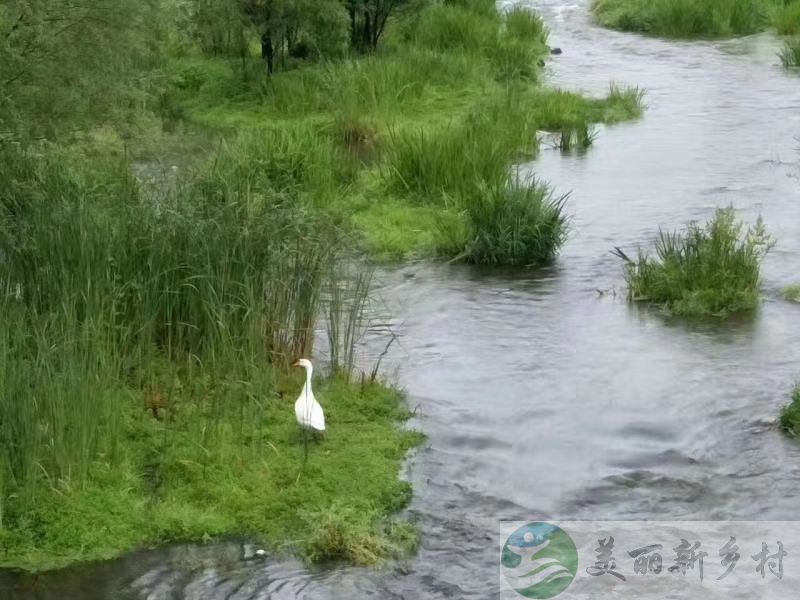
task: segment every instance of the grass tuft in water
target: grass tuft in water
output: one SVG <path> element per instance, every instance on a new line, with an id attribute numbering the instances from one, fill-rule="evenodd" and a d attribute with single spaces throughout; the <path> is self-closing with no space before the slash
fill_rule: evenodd
<path id="1" fill-rule="evenodd" d="M 792 391 L 790 401 L 781 411 L 779 424 L 782 430 L 794 437 L 800 436 L 800 385 L 796 385 Z"/>
<path id="2" fill-rule="evenodd" d="M 778 54 L 778 56 L 783 66 L 787 68 L 795 68 L 800 67 L 800 36 L 786 41 Z"/>
<path id="3" fill-rule="evenodd" d="M 717 316 L 755 309 L 759 303 L 760 263 L 773 244 L 760 218 L 755 225 L 746 229 L 742 223 L 737 222 L 733 208 L 719 209 L 712 220 L 703 225 L 691 222 L 682 233 L 660 232 L 655 244 L 656 258 L 640 252 L 637 260 L 631 261 L 620 252 L 621 256 L 626 259 L 626 278 L 629 289 L 629 299 L 633 301 L 647 301 L 666 307 L 672 314 L 692 316 L 712 315 Z"/>
<path id="4" fill-rule="evenodd" d="M 468 239 L 463 257 L 466 261 L 481 264 L 519 266 L 539 266 L 551 263 L 566 239 L 567 229 L 567 219 L 564 209 L 565 197 L 555 197 L 548 186 L 538 181 L 526 183 L 516 179 L 510 182 L 504 182 L 476 189 L 474 193 L 462 200 L 467 224 L 466 234 Z"/>

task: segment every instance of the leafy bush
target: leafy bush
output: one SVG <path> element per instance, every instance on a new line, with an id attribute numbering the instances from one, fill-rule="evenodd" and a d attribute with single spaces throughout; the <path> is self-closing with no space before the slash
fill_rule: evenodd
<path id="1" fill-rule="evenodd" d="M 800 436 L 800 385 L 794 386 L 789 404 L 783 407 L 780 417 L 780 426 L 784 431 L 793 436 Z"/>

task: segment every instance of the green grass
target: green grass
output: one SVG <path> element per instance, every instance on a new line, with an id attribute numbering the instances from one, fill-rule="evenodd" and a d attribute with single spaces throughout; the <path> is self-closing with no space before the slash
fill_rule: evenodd
<path id="1" fill-rule="evenodd" d="M 783 67 L 790 68 L 800 67 L 800 38 L 793 38 L 785 42 L 778 55 Z"/>
<path id="2" fill-rule="evenodd" d="M 760 220 L 752 227 L 746 229 L 742 223 L 737 222 L 732 208 L 718 210 L 714 218 L 704 225 L 691 222 L 683 233 L 660 232 L 655 244 L 656 258 L 651 257 L 641 252 L 637 260 L 626 262 L 626 277 L 629 289 L 629 298 L 633 301 L 646 301 L 663 306 L 675 315 L 698 316 L 711 315 L 718 316 L 755 309 L 759 305 L 760 262 L 773 244 Z"/>
<path id="3" fill-rule="evenodd" d="M 777 6 L 773 14 L 773 24 L 776 30 L 779 35 L 795 35 L 800 33 L 800 2 L 793 0 L 787 0 L 786 2 Z"/>
<path id="4" fill-rule="evenodd" d="M 501 182 L 490 187 L 478 189 L 464 200 L 467 223 L 465 251 L 462 257 L 469 262 L 492 265 L 537 266 L 551 263 L 566 239 L 567 221 L 564 211 L 564 198 L 554 198 L 550 189 L 545 185 L 535 182 L 527 183 L 516 180 L 511 182 Z"/>
<path id="5" fill-rule="evenodd" d="M 143 190 L 119 163 L 86 162 L 63 153 L 4 152 L 0 161 L 3 179 L 13 184 L 0 190 L 0 254 L 4 267 L 0 285 L 0 565 L 36 570 L 115 556 L 138 547 L 176 540 L 200 541 L 231 534 L 253 536 L 276 550 L 294 551 L 305 557 L 372 562 L 411 548 L 407 526 L 392 523 L 390 517 L 408 503 L 411 488 L 397 477 L 407 451 L 420 437 L 398 426 L 409 415 L 398 393 L 374 383 L 349 384 L 352 353 L 368 293 L 368 279 L 350 269 L 341 232 L 311 211 L 319 181 L 339 185 L 331 151 L 319 138 L 266 130 L 248 134 L 173 190 Z M 317 394 L 327 411 L 329 430 L 324 440 L 312 445 L 307 463 L 292 406 L 302 380 L 286 370 L 290 358 L 311 354 L 320 313 L 328 315 L 330 347 L 337 350 L 338 378 L 317 380 Z M 331 527 L 338 531 L 335 544 L 330 543 Z"/>
<path id="6" fill-rule="evenodd" d="M 780 419 L 780 426 L 783 431 L 794 437 L 800 436 L 800 386 L 795 386 L 792 392 L 790 402 L 781 410 Z"/>
<path id="7" fill-rule="evenodd" d="M 324 138 L 317 142 L 308 139 L 298 140 L 298 148 L 309 147 L 317 176 L 328 179 L 327 185 L 310 185 L 309 195 L 322 188 L 313 210 L 325 212 L 338 226 L 355 233 L 363 249 L 379 259 L 430 258 L 450 259 L 465 252 L 467 218 L 462 200 L 477 190 L 502 187 L 515 163 L 532 160 L 538 152 L 538 131 L 560 132 L 571 150 L 588 148 L 596 134 L 593 123 L 612 123 L 640 116 L 644 108 L 640 89 L 612 85 L 607 97 L 597 99 L 543 87 L 538 81 L 539 64 L 546 55 L 547 30 L 537 14 L 520 7 L 501 16 L 491 3 L 452 2 L 427 7 L 406 29 L 389 36 L 387 46 L 374 55 L 279 73 L 258 85 L 258 91 L 220 99 L 218 89 L 236 87 L 204 84 L 202 73 L 192 66 L 192 92 L 179 98 L 187 119 L 233 139 L 245 128 L 263 129 L 265 121 L 274 129 L 287 129 L 305 138 Z M 235 79 L 233 62 L 228 79 Z M 339 171 L 322 176 L 320 171 Z"/>
<path id="8" fill-rule="evenodd" d="M 791 302 L 800 303 L 800 284 L 794 284 L 789 286 L 783 290 L 783 295 L 785 299 Z"/>
<path id="9" fill-rule="evenodd" d="M 795 32 L 800 25 L 800 3 L 790 0 L 706 0 L 701 2 L 693 0 L 594 0 L 593 11 L 598 22 L 605 27 L 670 38 L 719 38 L 753 34 L 774 26 L 781 33 Z"/>

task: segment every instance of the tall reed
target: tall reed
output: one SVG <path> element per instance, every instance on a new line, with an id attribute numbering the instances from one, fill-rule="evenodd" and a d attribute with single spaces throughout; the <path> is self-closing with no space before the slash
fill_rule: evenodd
<path id="1" fill-rule="evenodd" d="M 2 174 L 15 184 L 0 190 L 0 358 L 0 500 L 8 498 L 85 485 L 97 460 L 114 463 L 132 393 L 157 414 L 171 407 L 172 395 L 197 398 L 186 410 L 205 416 L 186 422 L 197 448 L 218 447 L 232 423 L 245 428 L 257 406 L 249 397 L 218 390 L 208 378 L 230 381 L 260 380 L 267 364 L 284 365 L 297 356 L 311 354 L 326 289 L 351 289 L 347 303 L 366 295 L 370 279 L 361 279 L 353 290 L 336 263 L 342 241 L 335 228 L 324 226 L 309 207 L 309 187 L 329 182 L 336 188 L 337 176 L 328 151 L 310 142 L 297 151 L 297 141 L 267 134 L 229 146 L 198 178 L 167 193 L 145 192 L 116 164 L 94 177 L 77 165 L 50 155 L 7 151 L 0 161 Z M 336 333 L 336 367 L 352 365 L 355 319 L 343 309 L 328 314 Z"/>

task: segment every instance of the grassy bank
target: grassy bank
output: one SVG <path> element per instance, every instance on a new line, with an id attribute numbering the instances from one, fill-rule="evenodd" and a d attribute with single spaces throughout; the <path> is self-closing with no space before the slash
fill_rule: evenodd
<path id="1" fill-rule="evenodd" d="M 800 38 L 792 38 L 785 42 L 778 55 L 783 66 L 787 68 L 795 68 L 800 67 Z"/>
<path id="2" fill-rule="evenodd" d="M 605 27 L 670 38 L 721 38 L 752 34 L 772 28 L 781 34 L 797 33 L 800 28 L 800 2 L 792 0 L 708 0 L 701 2 L 689 0 L 595 0 L 592 10 L 598 22 Z"/>
<path id="3" fill-rule="evenodd" d="M 565 151 L 584 149 L 593 143 L 593 123 L 613 123 L 641 115 L 643 95 L 636 89 L 612 87 L 606 98 L 594 99 L 546 87 L 542 83 L 542 65 L 547 54 L 547 29 L 536 14 L 520 8 L 501 16 L 490 2 L 433 4 L 389 31 L 383 48 L 368 57 L 341 60 L 282 72 L 254 83 L 244 82 L 237 61 L 183 59 L 172 64 L 176 87 L 168 99 L 169 111 L 191 126 L 218 132 L 235 145 L 240 131 L 268 126 L 287 133 L 298 152 L 312 146 L 321 172 L 348 167 L 347 177 L 335 179 L 335 186 L 312 186 L 322 193 L 312 209 L 326 212 L 343 227 L 354 229 L 362 249 L 378 259 L 440 258 L 524 264 L 531 258 L 552 260 L 564 235 L 540 238 L 537 232 L 549 226 L 537 216 L 557 211 L 564 224 L 563 204 L 554 199 L 543 212 L 531 210 L 519 228 L 513 218 L 506 221 L 511 228 L 498 238 L 498 221 L 486 222 L 489 230 L 483 233 L 478 205 L 486 204 L 484 190 L 509 190 L 492 194 L 494 206 L 505 199 L 513 212 L 514 189 L 520 185 L 512 165 L 535 158 L 540 149 L 539 131 L 558 133 Z M 509 254 L 501 248 L 513 244 L 532 247 Z M 482 237 L 485 251 L 474 252 L 476 237 Z M 543 253 L 531 249 L 550 242 L 552 249 Z M 497 249 L 485 246 L 496 238 Z M 536 184 L 528 195 L 538 196 Z"/>
<path id="4" fill-rule="evenodd" d="M 655 258 L 641 252 L 635 261 L 620 253 L 626 262 L 626 277 L 631 301 L 646 301 L 662 306 L 673 314 L 689 316 L 724 316 L 731 313 L 753 310 L 759 305 L 760 263 L 773 244 L 760 220 L 755 226 L 745 229 L 744 225 L 736 221 L 733 208 L 718 210 L 714 218 L 704 225 L 691 222 L 683 233 L 660 232 L 655 244 Z"/>
<path id="5" fill-rule="evenodd" d="M 412 527 L 388 519 L 410 499 L 410 487 L 397 477 L 407 451 L 420 439 L 400 426 L 408 415 L 398 394 L 376 383 L 348 383 L 351 348 L 360 326 L 367 289 L 364 277 L 340 259 L 347 240 L 303 209 L 301 186 L 317 173 L 285 167 L 273 172 L 226 149 L 197 176 L 171 190 L 145 190 L 132 178 L 125 164 L 78 161 L 59 149 L 48 153 L 5 151 L 2 157 L 2 179 L 14 183 L 0 191 L 0 259 L 3 263 L 0 338 L 0 565 L 38 570 L 74 562 L 111 557 L 133 548 L 175 540 L 203 541 L 218 535 L 250 535 L 274 549 L 292 551 L 315 560 L 340 559 L 366 564 L 409 549 L 415 540 Z M 328 315 L 330 345 L 338 367 L 335 378 L 318 381 L 318 396 L 328 412 L 329 430 L 323 441 L 311 444 L 307 462 L 292 406 L 303 380 L 286 369 L 291 357 L 312 354 L 319 314 Z M 279 148 L 280 136 L 268 142 Z"/>

